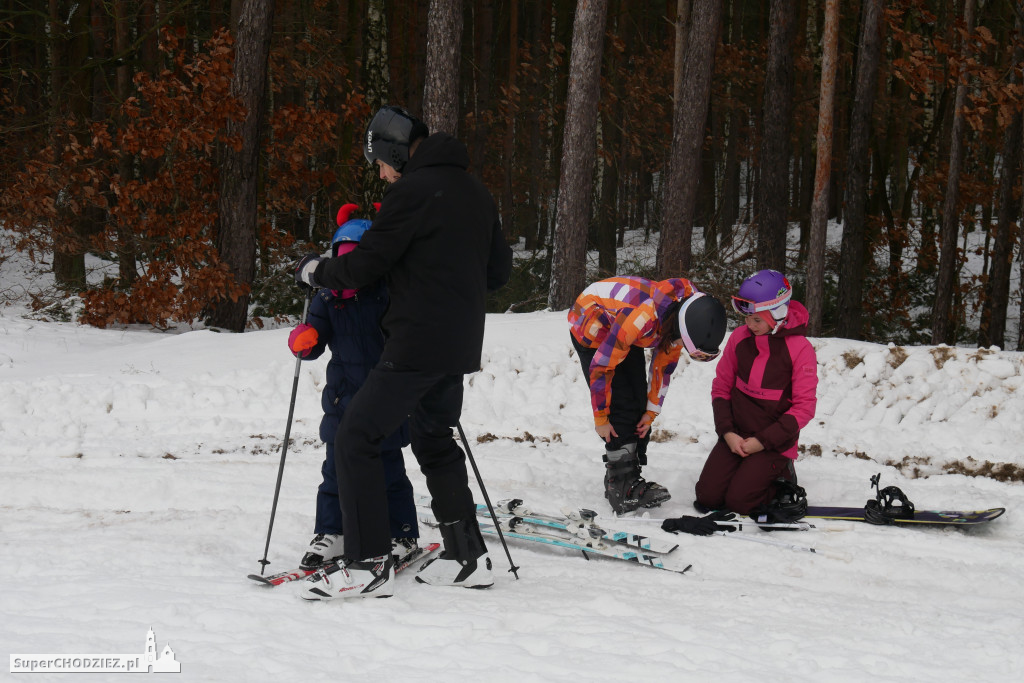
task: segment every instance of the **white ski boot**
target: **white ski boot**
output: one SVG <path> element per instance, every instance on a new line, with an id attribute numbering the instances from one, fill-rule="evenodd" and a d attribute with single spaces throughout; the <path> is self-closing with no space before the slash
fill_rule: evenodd
<path id="1" fill-rule="evenodd" d="M 420 569 L 416 576 L 418 582 L 433 585 L 457 586 L 469 588 L 487 588 L 493 585 L 492 563 L 487 553 L 476 517 L 452 523 L 442 523 L 440 528 L 445 548 L 440 555 L 427 561 Z"/>
<path id="2" fill-rule="evenodd" d="M 410 555 L 419 550 L 418 539 L 410 537 L 392 538 L 392 556 L 394 557 L 396 566 L 402 562 Z"/>
<path id="3" fill-rule="evenodd" d="M 316 534 L 310 543 L 308 550 L 300 562 L 300 568 L 305 570 L 318 568 L 335 559 L 342 556 L 344 544 L 342 534 Z"/>
<path id="4" fill-rule="evenodd" d="M 326 565 L 304 581 L 300 596 L 306 600 L 330 600 L 342 598 L 391 597 L 394 591 L 394 560 L 392 555 L 387 554 L 358 561 L 352 561 L 343 557 Z"/>

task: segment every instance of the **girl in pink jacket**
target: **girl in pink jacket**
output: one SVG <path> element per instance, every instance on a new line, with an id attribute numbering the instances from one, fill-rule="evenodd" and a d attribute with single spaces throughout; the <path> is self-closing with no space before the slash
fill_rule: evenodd
<path id="1" fill-rule="evenodd" d="M 791 299 L 792 289 L 787 278 L 775 270 L 762 270 L 747 278 L 732 299 L 734 309 L 744 316 L 745 325 L 733 330 L 720 359 L 712 388 L 712 402 L 715 425 L 719 440 L 708 457 L 696 486 L 696 506 L 698 510 L 727 509 L 741 514 L 770 515 L 770 506 L 780 487 L 779 478 L 796 485 L 795 463 L 799 432 L 814 416 L 816 403 L 817 365 L 815 351 L 804 335 L 809 314 L 803 305 Z"/>

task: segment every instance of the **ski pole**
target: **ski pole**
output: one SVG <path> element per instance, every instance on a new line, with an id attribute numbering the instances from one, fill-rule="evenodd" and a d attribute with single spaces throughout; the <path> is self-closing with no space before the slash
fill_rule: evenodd
<path id="1" fill-rule="evenodd" d="M 838 531 L 847 531 L 853 528 L 853 524 L 815 524 L 803 520 L 791 522 L 758 523 L 751 519 L 736 519 L 715 522 L 721 526 L 735 526 L 739 532 L 748 527 L 752 529 L 776 529 L 806 531 L 812 530 L 833 532 Z M 661 518 L 635 517 L 618 517 L 618 519 L 632 522 L 663 523 L 667 519 Z"/>
<path id="2" fill-rule="evenodd" d="M 296 360 L 290 401 L 281 455 L 275 488 L 263 559 L 259 561 L 261 565 L 261 576 L 269 562 L 268 558 L 270 540 L 274 523 L 282 480 L 297 393 L 302 357 L 302 353 L 296 353 Z M 301 321 L 305 323 L 313 294 L 313 290 L 309 289 L 306 294 Z"/>
<path id="3" fill-rule="evenodd" d="M 456 421 L 456 425 L 461 439 L 465 448 L 468 459 L 472 466 L 483 496 L 496 530 L 509 562 L 510 566 L 509 571 L 513 573 L 518 581 L 518 567 L 514 563 L 512 559 L 506 542 L 483 481 L 481 475 L 471 451 L 468 440 L 463 429 L 460 421 Z"/>
<path id="4" fill-rule="evenodd" d="M 842 553 L 838 553 L 826 550 L 820 551 L 814 547 L 806 546 L 765 538 L 759 536 L 743 535 L 735 535 L 727 531 L 718 531 L 713 534 L 739 540 L 755 542 L 785 548 L 796 551 L 808 552 L 817 554 L 832 559 L 836 559 L 848 562 L 852 559 L 848 554 Z"/>

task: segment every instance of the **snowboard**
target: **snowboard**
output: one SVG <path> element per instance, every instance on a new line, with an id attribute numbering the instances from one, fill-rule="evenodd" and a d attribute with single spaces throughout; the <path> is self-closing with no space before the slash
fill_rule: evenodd
<path id="1" fill-rule="evenodd" d="M 874 500 L 868 500 L 863 507 L 807 506 L 804 517 L 860 521 L 880 525 L 942 525 L 971 526 L 987 523 L 999 517 L 1005 512 L 1005 508 L 993 508 L 982 510 L 919 510 L 898 487 L 892 486 L 880 488 L 880 473 L 871 477 L 871 485 L 875 488 L 876 496 Z"/>
<path id="2" fill-rule="evenodd" d="M 914 510 L 905 517 L 894 517 L 891 523 L 898 524 L 973 526 L 987 523 L 999 517 L 1005 512 L 1005 508 L 992 508 L 984 510 L 963 511 L 959 510 Z M 809 506 L 804 517 L 855 521 L 865 521 L 865 507 Z"/>

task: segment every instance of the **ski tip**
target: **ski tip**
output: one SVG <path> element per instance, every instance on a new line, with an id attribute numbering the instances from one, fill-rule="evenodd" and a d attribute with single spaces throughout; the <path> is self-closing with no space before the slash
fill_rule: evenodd
<path id="1" fill-rule="evenodd" d="M 265 577 L 255 574 L 250 574 L 246 577 L 264 586 L 273 586 L 274 584 Z"/>

